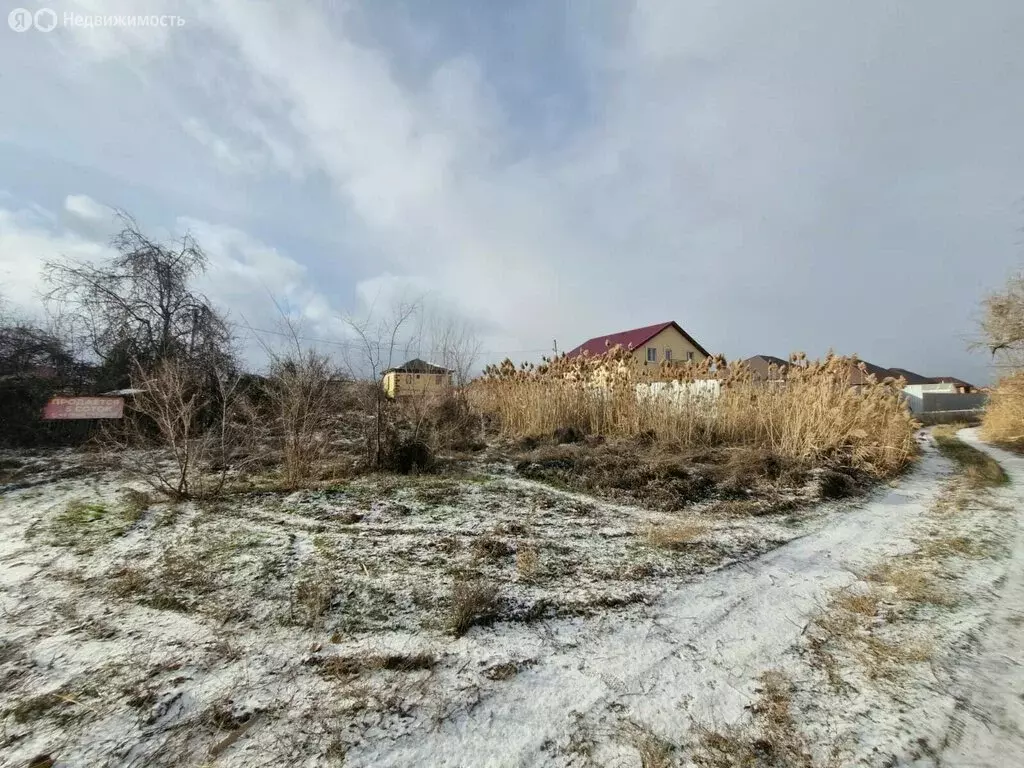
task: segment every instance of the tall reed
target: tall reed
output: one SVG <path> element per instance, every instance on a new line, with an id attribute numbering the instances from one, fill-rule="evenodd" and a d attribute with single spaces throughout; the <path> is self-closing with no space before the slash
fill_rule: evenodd
<path id="1" fill-rule="evenodd" d="M 981 435 L 986 440 L 1019 450 L 1024 448 L 1024 372 L 1017 372 L 1004 377 L 998 382 L 986 408 L 981 427 Z"/>
<path id="2" fill-rule="evenodd" d="M 472 388 L 476 405 L 496 418 L 504 435 L 513 438 L 549 434 L 558 428 L 573 427 L 586 433 L 617 437 L 644 435 L 683 446 L 754 446 L 767 448 L 785 456 L 817 463 L 830 461 L 853 466 L 879 476 L 891 475 L 904 467 L 917 450 L 913 437 L 916 424 L 892 380 L 880 382 L 868 375 L 864 384 L 851 387 L 851 374 L 856 367 L 867 374 L 857 359 L 830 355 L 820 361 L 811 361 L 801 354 L 793 355 L 780 382 L 759 382 L 747 366 L 717 357 L 698 363 L 665 363 L 652 367 L 637 361 L 628 349 L 615 348 L 600 356 L 562 357 L 517 367 L 509 360 L 488 368 Z M 704 388 L 692 383 L 711 380 L 718 383 Z M 662 392 L 652 394 L 650 385 L 661 382 Z"/>

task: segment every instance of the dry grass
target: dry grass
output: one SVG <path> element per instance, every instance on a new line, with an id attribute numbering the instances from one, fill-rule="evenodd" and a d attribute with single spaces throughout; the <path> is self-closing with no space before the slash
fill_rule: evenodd
<path id="1" fill-rule="evenodd" d="M 535 580 L 540 572 L 540 563 L 538 551 L 535 546 L 523 543 L 517 548 L 516 555 L 516 566 L 517 572 L 521 580 L 528 582 Z"/>
<path id="2" fill-rule="evenodd" d="M 840 666 L 835 654 L 852 656 L 868 679 L 891 681 L 901 679 L 909 665 L 930 660 L 933 650 L 927 643 L 906 635 L 899 621 L 908 608 L 925 605 L 947 607 L 955 604 L 955 598 L 912 557 L 898 559 L 877 567 L 865 575 L 865 583 L 834 592 L 826 608 L 812 623 L 812 629 L 808 634 L 810 651 L 818 666 L 823 670 L 834 689 L 839 690 L 846 686 L 839 672 Z"/>
<path id="3" fill-rule="evenodd" d="M 290 622 L 309 627 L 316 627 L 321 621 L 323 616 L 329 611 L 337 591 L 337 585 L 328 567 L 317 564 L 303 566 L 296 578 L 293 590 L 289 613 Z"/>
<path id="4" fill-rule="evenodd" d="M 347 679 L 364 673 L 384 670 L 400 672 L 409 672 L 433 669 L 438 661 L 434 654 L 422 652 L 413 654 L 399 653 L 376 654 L 347 656 L 330 656 L 322 661 L 321 672 L 326 678 Z"/>
<path id="5" fill-rule="evenodd" d="M 760 385 L 742 364 L 726 364 L 719 357 L 699 364 L 664 364 L 658 367 L 638 365 L 627 350 L 617 348 L 600 357 L 557 358 L 538 367 L 526 366 L 517 369 L 510 360 L 489 368 L 473 388 L 473 398 L 483 412 L 490 414 L 507 437 L 521 439 L 571 429 L 581 433 L 667 442 L 679 447 L 741 445 L 764 449 L 787 459 L 813 463 L 831 461 L 879 476 L 889 476 L 901 470 L 916 452 L 913 420 L 892 383 L 871 381 L 855 389 L 850 386 L 850 371 L 857 363 L 854 359 L 835 357 L 809 363 L 800 354 L 794 357 L 785 386 Z M 722 384 L 719 398 L 704 395 L 638 396 L 638 388 L 656 381 L 686 383 L 714 378 Z"/>
<path id="6" fill-rule="evenodd" d="M 670 523 L 651 527 L 647 532 L 646 539 L 649 545 L 657 548 L 671 550 L 680 550 L 685 549 L 706 534 L 710 527 L 706 522 L 697 520 L 689 520 Z"/>
<path id="7" fill-rule="evenodd" d="M 791 683 L 783 673 L 773 670 L 761 674 L 757 701 L 750 707 L 755 721 L 747 727 L 736 727 L 720 730 L 700 729 L 700 740 L 693 752 L 693 763 L 701 768 L 813 768 L 814 762 L 806 740 L 798 731 L 791 712 Z"/>
<path id="8" fill-rule="evenodd" d="M 953 557 L 961 557 L 971 559 L 980 559 L 992 556 L 994 552 L 993 542 L 980 541 L 963 536 L 954 536 L 950 535 L 932 539 L 923 543 L 920 552 L 924 557 L 943 559 Z"/>
<path id="9" fill-rule="evenodd" d="M 973 488 L 997 487 L 1009 483 L 1009 478 L 999 463 L 985 452 L 968 445 L 957 438 L 958 425 L 945 425 L 934 428 L 933 434 L 941 454 L 957 463 L 968 485 Z"/>
<path id="10" fill-rule="evenodd" d="M 915 604 L 928 604 L 947 607 L 956 604 L 956 598 L 936 580 L 930 572 L 922 565 L 912 562 L 910 558 L 902 558 L 886 564 L 878 566 L 866 574 L 866 578 L 869 582 L 891 590 L 898 599 Z"/>
<path id="11" fill-rule="evenodd" d="M 449 629 L 455 637 L 462 637 L 474 625 L 490 623 L 497 616 L 498 590 L 496 586 L 488 582 L 476 580 L 468 581 L 460 581 L 454 583 L 449 619 Z"/>
<path id="12" fill-rule="evenodd" d="M 671 768 L 677 764 L 675 758 L 677 747 L 654 733 L 649 728 L 631 722 L 626 729 L 625 736 L 639 754 L 641 768 Z"/>
<path id="13" fill-rule="evenodd" d="M 1002 378 L 998 383 L 990 397 L 982 422 L 980 433 L 984 439 L 1003 447 L 1020 452 L 1024 450 L 1024 372 L 1018 372 Z"/>

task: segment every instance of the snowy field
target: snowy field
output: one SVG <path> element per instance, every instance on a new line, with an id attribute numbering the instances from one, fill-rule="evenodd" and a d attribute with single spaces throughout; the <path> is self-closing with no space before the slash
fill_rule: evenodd
<path id="1" fill-rule="evenodd" d="M 0 484 L 0 678 L 3 692 L 0 764 L 75 766 L 223 765 L 478 766 L 864 765 L 1018 766 L 1024 750 L 1020 636 L 1024 630 L 1024 553 L 1018 485 L 974 490 L 924 437 L 924 454 L 912 472 L 861 501 L 807 506 L 798 494 L 787 504 L 708 502 L 674 514 L 608 502 L 526 480 L 497 464 L 463 477 L 366 478 L 321 491 L 245 494 L 202 505 L 155 500 L 141 486 L 82 453 L 3 454 Z M 1024 459 L 987 448 L 1014 479 L 1024 480 Z"/>

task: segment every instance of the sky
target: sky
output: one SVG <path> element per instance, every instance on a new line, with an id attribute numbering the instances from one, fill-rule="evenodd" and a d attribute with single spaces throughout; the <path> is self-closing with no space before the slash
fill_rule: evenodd
<path id="1" fill-rule="evenodd" d="M 0 21 L 0 296 L 19 313 L 41 313 L 41 264 L 48 259 L 100 260 L 108 256 L 114 209 L 127 210 L 156 239 L 193 232 L 211 259 L 200 286 L 241 328 L 272 328 L 281 305 L 310 337 L 350 345 L 345 319 L 416 295 L 478 329 L 487 361 L 531 359 L 603 334 L 675 319 L 706 348 L 732 359 L 757 354 L 851 352 L 880 365 L 986 383 L 991 375 L 986 355 L 972 350 L 982 298 L 1020 267 L 1024 251 L 1024 4 L 1017 0 L 825 3 L 815 0 L 523 0 L 513 3 L 399 0 L 353 2 L 236 0 L 18 0 L 3 7 L 56 11 L 57 28 L 16 31 Z M 168 25 L 75 25 L 75 17 L 175 16 Z"/>

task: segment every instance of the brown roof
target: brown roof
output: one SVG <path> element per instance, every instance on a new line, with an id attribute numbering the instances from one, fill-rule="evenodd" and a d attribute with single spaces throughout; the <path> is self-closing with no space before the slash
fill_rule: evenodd
<path id="1" fill-rule="evenodd" d="M 890 368 L 891 375 L 904 378 L 909 385 L 918 384 L 925 384 L 936 383 L 934 379 L 923 376 L 907 369 L 899 368 Z"/>
<path id="2" fill-rule="evenodd" d="M 790 365 L 789 361 L 772 355 L 755 355 L 743 361 L 750 367 L 756 379 L 768 379 L 770 374 L 774 379 L 782 379 L 786 377 L 785 369 Z M 868 375 L 874 375 L 879 382 L 887 378 L 898 378 L 899 374 L 893 370 L 887 369 L 866 361 L 858 360 L 866 369 L 866 373 L 862 371 L 859 366 L 851 366 L 850 375 L 850 385 L 856 385 L 865 384 Z"/>
<path id="3" fill-rule="evenodd" d="M 663 323 L 605 335 L 592 338 L 568 352 L 566 356 L 571 357 L 576 356 L 585 352 L 594 356 L 603 354 L 613 347 L 618 346 L 634 350 L 638 349 L 656 335 L 669 327 L 673 327 L 701 353 L 706 357 L 710 357 L 709 353 L 679 325 L 673 321 Z"/>
<path id="4" fill-rule="evenodd" d="M 756 379 L 781 379 L 785 378 L 785 369 L 789 366 L 789 361 L 772 355 L 755 355 L 743 361 L 752 371 Z"/>
<path id="5" fill-rule="evenodd" d="M 866 383 L 866 375 L 872 375 L 880 382 L 887 378 L 896 378 L 892 372 L 888 369 L 874 364 L 864 360 L 858 359 L 858 363 L 862 363 L 867 372 L 866 374 L 860 370 L 860 366 L 855 366 L 851 372 L 851 378 L 850 383 L 854 385 Z"/>
<path id="6" fill-rule="evenodd" d="M 384 374 L 391 372 L 407 373 L 447 374 L 453 372 L 448 369 L 429 363 L 417 358 L 408 361 L 400 366 L 387 369 Z"/>

